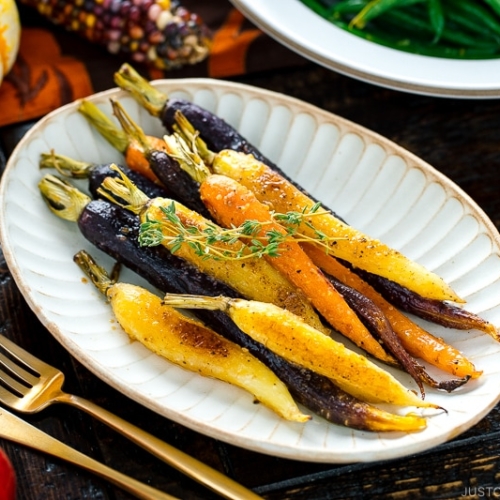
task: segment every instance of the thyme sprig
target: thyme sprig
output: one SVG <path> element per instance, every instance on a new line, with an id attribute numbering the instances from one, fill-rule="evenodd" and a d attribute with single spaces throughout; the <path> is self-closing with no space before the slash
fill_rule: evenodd
<path id="1" fill-rule="evenodd" d="M 274 213 L 273 220 L 283 225 L 285 234 L 273 228 L 261 235 L 266 226 L 273 222 L 262 222 L 254 220 L 247 220 L 241 226 L 224 229 L 210 223 L 203 229 L 190 225 L 185 225 L 177 215 L 175 203 L 173 202 L 165 207 L 160 207 L 164 216 L 163 220 L 149 219 L 141 224 L 139 240 L 141 246 L 155 246 L 166 243 L 172 253 L 176 252 L 185 244 L 189 245 L 199 257 L 204 259 L 225 260 L 241 260 L 263 256 L 276 257 L 280 255 L 280 246 L 287 241 L 318 243 L 328 248 L 330 238 L 320 231 L 315 230 L 315 237 L 311 237 L 301 234 L 299 229 L 301 224 L 305 224 L 314 229 L 313 225 L 305 219 L 312 216 L 323 215 L 327 212 L 321 208 L 319 202 L 310 208 L 305 208 L 302 212 Z M 244 245 L 236 245 L 243 241 Z"/>

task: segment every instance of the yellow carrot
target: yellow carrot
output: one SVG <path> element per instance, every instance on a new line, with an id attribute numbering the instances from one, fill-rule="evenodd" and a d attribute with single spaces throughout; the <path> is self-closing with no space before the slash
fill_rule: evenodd
<path id="1" fill-rule="evenodd" d="M 141 231 L 141 240 L 143 245 L 152 245 L 151 241 L 145 242 L 144 227 L 153 224 L 153 233 L 157 234 L 158 227 L 161 234 L 160 241 L 156 240 L 153 245 L 162 244 L 168 250 L 190 263 L 204 273 L 226 284 L 238 292 L 244 297 L 272 302 L 291 310 L 315 327 L 326 334 L 331 333 L 322 323 L 316 312 L 301 290 L 296 287 L 266 261 L 256 257 L 248 258 L 243 261 L 236 259 L 227 259 L 223 261 L 205 258 L 193 241 L 193 230 L 205 240 L 205 229 L 216 233 L 223 230 L 196 212 L 168 198 L 156 198 L 151 200 L 130 181 L 118 168 L 114 167 L 121 175 L 121 179 L 106 177 L 99 189 L 100 194 L 117 203 L 117 198 L 128 202 L 126 208 L 138 214 L 143 224 Z M 236 238 L 236 241 L 215 243 L 215 247 L 219 247 L 221 254 L 228 251 L 236 253 L 245 253 L 246 245 Z M 180 233 L 184 234 L 185 240 L 176 244 Z M 179 221 L 173 225 L 169 216 Z"/>
<path id="2" fill-rule="evenodd" d="M 359 268 L 389 279 L 427 298 L 464 302 L 444 280 L 421 265 L 409 259 L 399 252 L 349 226 L 330 213 L 308 217 L 300 224 L 299 231 L 308 236 L 317 238 L 317 230 L 329 238 L 328 251 L 333 255 L 349 262 Z M 230 177 L 252 190 L 260 201 L 267 204 L 276 212 L 285 213 L 292 211 L 300 212 L 315 205 L 314 201 L 291 183 L 269 167 L 258 161 L 252 156 L 229 150 L 225 150 L 214 156 L 211 166 L 214 172 Z"/>
<path id="3" fill-rule="evenodd" d="M 172 308 L 164 307 L 160 298 L 144 289 L 133 285 L 118 283 L 111 288 L 107 295 L 119 323 L 131 338 L 140 342 L 153 352 L 186 369 L 236 385 L 252 393 L 256 398 L 284 418 L 299 422 L 305 422 L 311 418 L 299 410 L 286 387 L 272 371 L 245 350 L 209 329 L 199 322 L 187 318 Z"/>
<path id="4" fill-rule="evenodd" d="M 303 291 L 326 321 L 344 335 L 366 351 L 379 359 L 392 362 L 391 358 L 374 338 L 342 297 L 295 241 L 289 239 L 280 244 L 279 256 L 264 256 L 271 264 L 281 272 L 294 284 Z M 207 177 L 200 187 L 200 194 L 203 201 L 215 219 L 220 224 L 226 227 L 239 226 L 249 220 L 253 220 L 267 223 L 261 228 L 259 236 L 263 237 L 272 230 L 286 235 L 284 228 L 274 221 L 268 207 L 259 202 L 251 191 L 235 181 L 227 177 L 218 175 L 212 175 Z"/>
<path id="5" fill-rule="evenodd" d="M 258 258 L 250 258 L 243 261 L 227 259 L 222 262 L 214 259 L 206 259 L 199 255 L 197 249 L 185 242 L 175 248 L 175 255 L 193 264 L 201 271 L 227 284 L 237 291 L 244 297 L 274 303 L 292 311 L 314 327 L 326 333 L 331 333 L 323 325 L 310 303 L 301 290 L 297 288 L 287 279 L 265 260 Z M 195 228 L 201 233 L 209 227 L 216 229 L 215 225 L 196 212 L 188 209 L 180 203 L 175 203 L 175 213 L 185 227 Z M 155 198 L 148 203 L 140 215 L 142 222 L 151 221 L 165 221 L 165 209 L 172 205 L 173 201 L 165 198 Z M 231 243 L 221 243 L 213 245 L 222 252 L 230 250 L 238 252 L 245 248 L 245 244 L 238 240 Z M 178 228 L 163 224 L 162 230 L 165 237 L 164 244 L 168 250 L 172 250 L 172 246 L 169 242 L 169 237 L 174 237 L 178 232 Z"/>
<path id="6" fill-rule="evenodd" d="M 287 420 L 302 422 L 309 420 L 310 416 L 303 414 L 300 410 L 282 381 L 266 366 L 246 350 L 223 337 L 196 320 L 187 317 L 173 308 L 164 305 L 160 297 L 141 287 L 126 283 L 118 283 L 110 280 L 105 271 L 84 251 L 79 251 L 73 259 L 87 275 L 98 289 L 109 299 L 112 310 L 119 324 L 131 339 L 139 342 L 152 351 L 184 369 L 233 384 L 250 392 L 258 400 Z"/>
<path id="7" fill-rule="evenodd" d="M 402 385 L 397 379 L 364 356 L 356 353 L 330 337 L 324 335 L 306 324 L 294 314 L 271 304 L 241 299 L 232 299 L 225 297 L 204 297 L 188 295 L 167 294 L 164 299 L 165 304 L 173 307 L 186 308 L 217 309 L 226 312 L 239 328 L 255 340 L 265 345 L 275 353 L 290 361 L 329 378 L 345 391 L 362 400 L 372 403 L 387 403 L 406 406 L 415 406 L 423 408 L 439 408 L 435 404 L 424 401 L 413 392 Z"/>

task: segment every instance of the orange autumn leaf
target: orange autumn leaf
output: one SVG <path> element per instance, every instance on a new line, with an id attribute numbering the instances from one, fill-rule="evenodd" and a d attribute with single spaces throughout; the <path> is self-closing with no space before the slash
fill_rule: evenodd
<path id="1" fill-rule="evenodd" d="M 214 34 L 212 47 L 208 62 L 209 76 L 217 78 L 245 73 L 246 65 L 246 55 L 251 44 L 262 32 L 258 29 L 242 30 L 245 19 L 239 10 L 232 8 L 223 24 Z"/>
<path id="2" fill-rule="evenodd" d="M 63 105 L 93 93 L 91 81 L 84 64 L 75 58 L 61 55 L 61 50 L 54 36 L 48 30 L 24 28 L 22 32 L 19 53 L 14 66 L 0 86 L 0 99 L 2 106 L 0 113 L 0 126 L 40 117 Z"/>

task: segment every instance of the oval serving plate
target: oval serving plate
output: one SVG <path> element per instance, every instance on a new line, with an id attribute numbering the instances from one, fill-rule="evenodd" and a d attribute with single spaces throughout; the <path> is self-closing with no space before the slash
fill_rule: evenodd
<path id="1" fill-rule="evenodd" d="M 298 0 L 288 0 L 285 8 L 281 2 L 264 0 L 230 0 L 245 16 L 269 35 L 292 50 L 307 58 L 332 70 L 369 83 L 407 92 L 426 95 L 461 98 L 487 98 L 500 97 L 500 84 L 497 76 L 500 71 L 500 59 L 462 60 L 431 57 L 408 53 L 373 43 L 351 34 L 335 26 L 318 15 Z"/>
<path id="2" fill-rule="evenodd" d="M 333 425 L 318 417 L 304 425 L 284 421 L 262 405 L 255 405 L 250 394 L 218 381 L 206 379 L 168 363 L 129 338 L 113 320 L 111 310 L 99 292 L 83 276 L 71 259 L 78 250 L 85 248 L 109 269 L 112 261 L 85 241 L 74 224 L 51 215 L 41 198 L 37 185 L 42 173 L 38 168 L 39 155 L 53 148 L 56 152 L 91 162 L 122 162 L 122 158 L 97 134 L 77 112 L 77 102 L 48 114 L 25 135 L 11 156 L 0 187 L 0 240 L 9 267 L 27 302 L 56 339 L 93 373 L 137 402 L 166 417 L 212 437 L 258 452 L 299 460 L 339 463 L 377 460 L 398 457 L 428 449 L 455 436 L 474 425 L 492 409 L 499 399 L 500 374 L 498 360 L 500 345 L 480 332 L 454 332 L 422 321 L 422 325 L 462 350 L 485 375 L 452 395 L 428 389 L 426 397 L 449 411 L 431 416 L 426 430 L 412 434 L 361 432 Z M 441 275 L 468 301 L 468 308 L 494 323 L 500 324 L 500 281 L 499 234 L 477 205 L 447 178 L 410 153 L 371 131 L 293 98 L 234 83 L 201 79 L 155 81 L 159 88 L 170 95 L 189 99 L 224 117 L 299 182 L 356 227 L 387 242 Z M 162 126 L 121 90 L 113 89 L 89 98 L 110 114 L 109 98 L 118 98 L 147 133 L 162 135 Z M 147 285 L 133 273 L 125 269 L 121 280 Z M 400 380 L 411 387 L 412 382 L 403 373 L 396 373 Z"/>

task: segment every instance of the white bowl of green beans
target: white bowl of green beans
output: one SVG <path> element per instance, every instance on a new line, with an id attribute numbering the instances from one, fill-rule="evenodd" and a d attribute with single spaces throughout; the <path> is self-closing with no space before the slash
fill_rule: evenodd
<path id="1" fill-rule="evenodd" d="M 329 68 L 356 78 L 383 86 L 416 93 L 452 97 L 481 98 L 500 97 L 500 0 L 287 0 L 285 9 L 281 3 L 262 0 L 231 0 L 239 9 L 262 29 L 285 45 L 306 57 Z"/>

